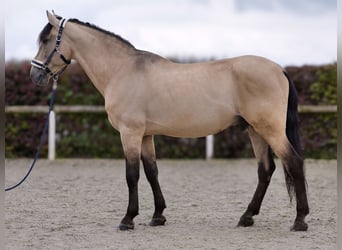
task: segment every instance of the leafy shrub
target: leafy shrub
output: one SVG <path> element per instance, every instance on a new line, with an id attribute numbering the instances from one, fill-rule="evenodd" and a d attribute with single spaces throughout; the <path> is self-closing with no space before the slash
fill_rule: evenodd
<path id="1" fill-rule="evenodd" d="M 336 104 L 337 98 L 337 66 L 338 65 L 335 64 L 331 65 L 327 65 L 322 67 L 316 72 L 317 80 L 313 83 L 312 83 L 310 87 L 311 95 L 311 99 L 314 104 Z M 334 83 L 336 84 L 331 84 Z"/>

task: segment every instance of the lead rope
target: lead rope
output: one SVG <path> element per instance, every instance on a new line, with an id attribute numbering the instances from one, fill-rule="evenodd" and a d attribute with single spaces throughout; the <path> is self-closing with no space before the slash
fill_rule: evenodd
<path id="1" fill-rule="evenodd" d="M 44 128 L 41 136 L 40 143 L 38 147 L 33 161 L 28 171 L 24 177 L 16 184 L 7 188 L 5 188 L 5 191 L 9 191 L 16 188 L 22 184 L 24 182 L 31 172 L 40 154 L 40 153 L 45 141 L 49 123 L 49 118 L 50 114 L 53 109 L 54 101 L 56 93 L 57 87 L 58 76 L 55 76 L 53 79 L 53 84 L 51 96 L 50 100 L 49 109 L 46 119 Z"/>

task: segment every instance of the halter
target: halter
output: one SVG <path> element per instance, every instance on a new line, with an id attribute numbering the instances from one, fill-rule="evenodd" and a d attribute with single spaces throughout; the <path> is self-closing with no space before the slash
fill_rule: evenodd
<path id="1" fill-rule="evenodd" d="M 61 19 L 60 21 L 58 34 L 56 38 L 56 44 L 54 49 L 49 55 L 44 63 L 38 60 L 33 59 L 30 64 L 34 67 L 44 70 L 49 76 L 51 78 L 57 79 L 58 77 L 66 68 L 71 62 L 71 60 L 66 59 L 59 49 L 61 41 L 62 35 L 63 30 L 66 24 L 66 19 Z M 52 59 L 55 53 L 59 54 L 60 57 L 65 64 L 60 69 L 55 72 L 52 72 L 48 66 L 48 65 Z"/>

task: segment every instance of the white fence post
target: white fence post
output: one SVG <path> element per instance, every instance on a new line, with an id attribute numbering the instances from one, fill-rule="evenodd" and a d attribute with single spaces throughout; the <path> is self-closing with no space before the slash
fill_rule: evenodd
<path id="1" fill-rule="evenodd" d="M 214 150 L 214 135 L 209 135 L 207 136 L 206 137 L 206 159 L 209 160 L 213 158 Z"/>
<path id="2" fill-rule="evenodd" d="M 49 120 L 49 124 L 48 139 L 48 159 L 50 160 L 54 160 L 55 158 L 55 148 L 56 130 L 56 125 L 55 112 L 53 111 L 50 112 Z"/>

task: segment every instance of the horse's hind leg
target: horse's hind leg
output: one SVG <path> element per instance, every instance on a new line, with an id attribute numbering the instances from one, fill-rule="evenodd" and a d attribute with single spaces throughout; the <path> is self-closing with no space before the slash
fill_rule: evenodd
<path id="1" fill-rule="evenodd" d="M 151 226 L 155 226 L 164 225 L 167 219 L 162 215 L 163 211 L 166 207 L 164 198 L 159 184 L 158 177 L 158 170 L 156 162 L 155 150 L 154 145 L 153 136 L 144 136 L 142 143 L 142 152 L 141 156 L 143 163 L 145 173 L 148 180 L 151 186 L 153 193 L 155 206 L 155 210 L 152 219 L 150 223 Z"/>
<path id="2" fill-rule="evenodd" d="M 291 226 L 291 231 L 305 231 L 309 228 L 305 220 L 306 215 L 309 214 L 309 208 L 308 204 L 306 186 L 307 186 L 306 181 L 304 169 L 304 162 L 301 156 L 294 150 L 292 146 L 288 142 L 286 153 L 283 155 L 278 155 L 281 159 L 284 166 L 284 170 L 287 188 L 291 200 L 294 192 L 296 199 L 297 206 L 296 207 L 297 213 L 295 221 L 292 227 Z"/>
<path id="3" fill-rule="evenodd" d="M 247 209 L 240 219 L 238 226 L 243 226 L 245 227 L 254 225 L 253 215 L 258 215 L 263 199 L 268 187 L 273 173 L 275 169 L 275 164 L 273 160 L 272 153 L 271 149 L 263 138 L 258 134 L 255 131 L 251 126 L 248 129 L 249 134 L 253 147 L 256 158 L 258 162 L 258 184 L 256 190 L 252 199 Z"/>
<path id="4" fill-rule="evenodd" d="M 307 223 L 305 221 L 305 216 L 309 213 L 309 209 L 306 190 L 306 181 L 304 169 L 304 162 L 302 158 L 296 151 L 291 144 L 285 134 L 279 133 L 278 132 L 278 136 L 273 136 L 268 138 L 268 142 L 275 153 L 281 160 L 283 164 L 284 168 L 285 178 L 288 191 L 291 200 L 294 192 L 296 199 L 297 205 L 296 207 L 297 213 L 295 221 L 291 229 L 293 231 L 306 231 L 308 227 Z"/>

